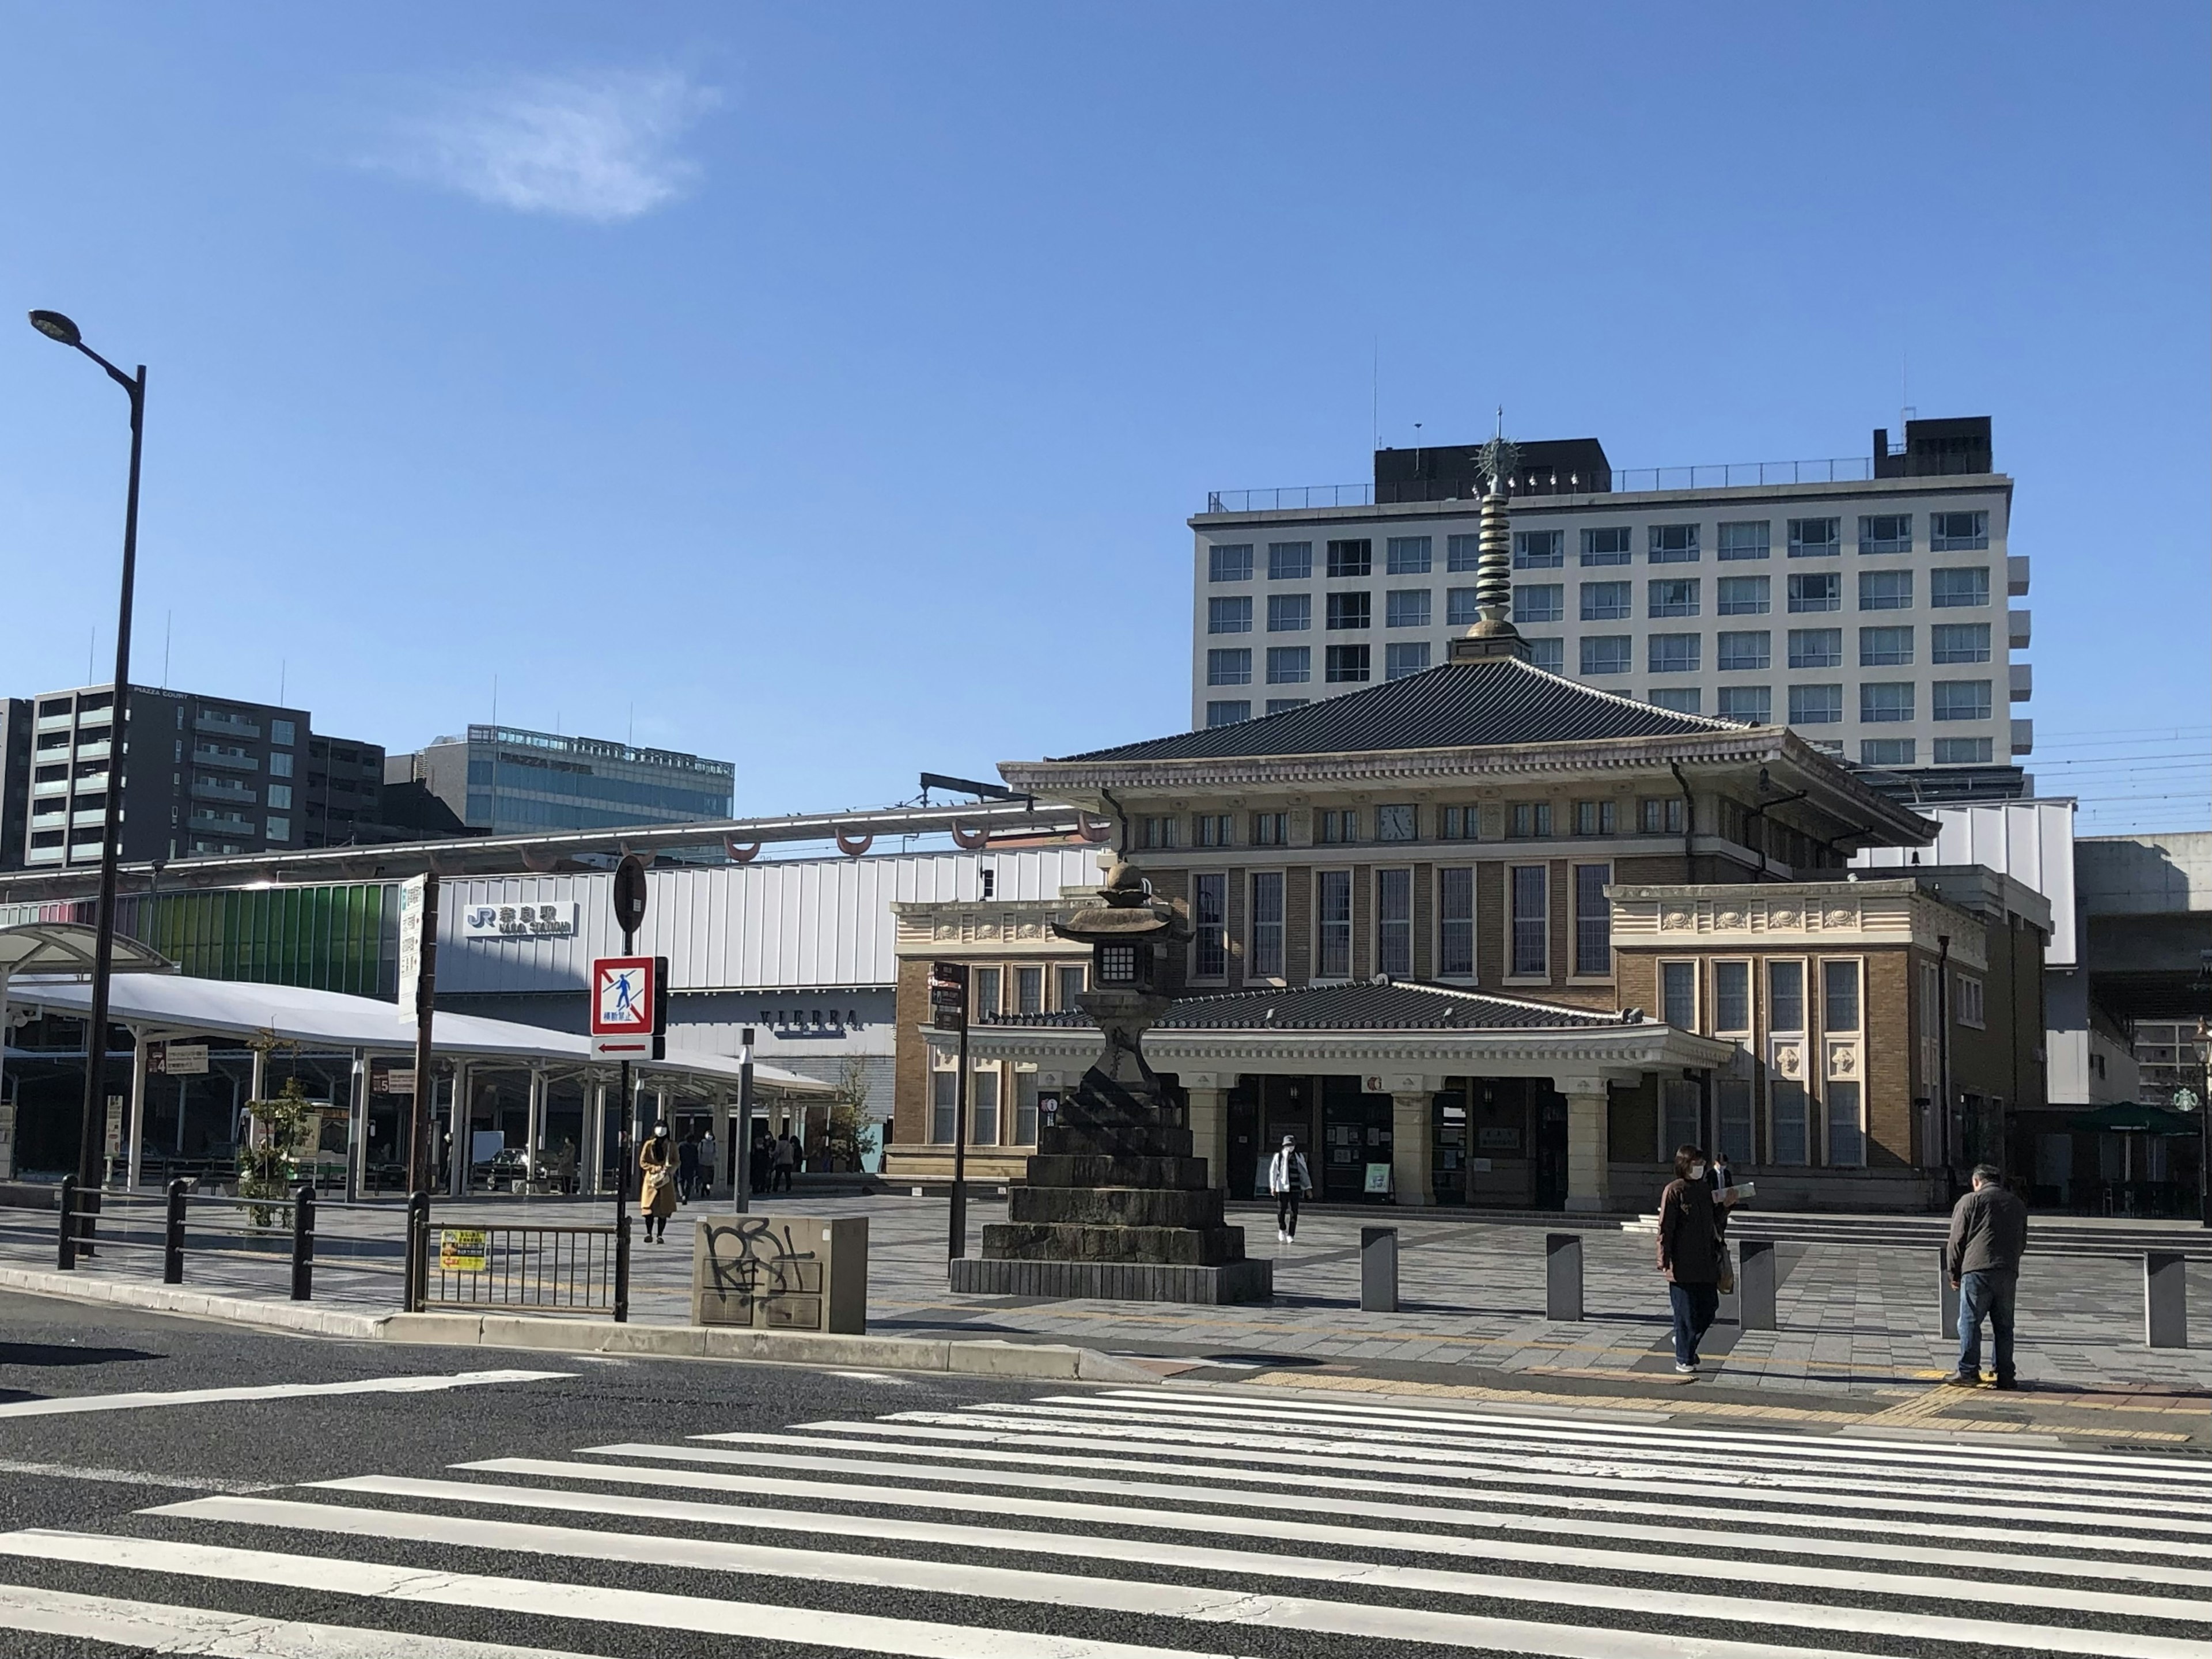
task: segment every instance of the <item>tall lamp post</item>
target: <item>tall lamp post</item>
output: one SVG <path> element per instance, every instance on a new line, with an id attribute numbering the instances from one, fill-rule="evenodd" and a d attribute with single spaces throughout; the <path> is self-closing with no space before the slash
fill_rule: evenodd
<path id="1" fill-rule="evenodd" d="M 84 343 L 79 327 L 69 317 L 51 310 L 30 311 L 29 322 L 43 336 L 82 352 L 124 389 L 130 400 L 131 448 L 116 642 L 106 807 L 96 917 L 96 943 L 88 1021 L 78 1179 L 88 1193 L 96 1194 L 105 1182 L 104 1134 L 106 1118 L 105 1079 L 120 833 L 123 759 L 126 737 L 129 660 L 133 604 L 146 370 L 143 363 L 129 376 Z M 88 1240 L 93 1224 L 88 1218 L 83 1229 Z"/>

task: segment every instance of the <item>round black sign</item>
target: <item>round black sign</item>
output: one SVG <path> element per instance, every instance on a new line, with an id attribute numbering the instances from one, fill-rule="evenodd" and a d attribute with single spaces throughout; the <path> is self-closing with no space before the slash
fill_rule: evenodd
<path id="1" fill-rule="evenodd" d="M 626 936 L 634 933 L 641 927 L 647 906 L 647 866 L 643 860 L 635 853 L 624 855 L 616 871 L 612 889 L 614 915 L 618 927 Z"/>

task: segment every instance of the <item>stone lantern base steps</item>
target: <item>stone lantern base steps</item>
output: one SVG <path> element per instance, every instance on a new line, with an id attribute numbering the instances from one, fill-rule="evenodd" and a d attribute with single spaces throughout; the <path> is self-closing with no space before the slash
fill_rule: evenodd
<path id="1" fill-rule="evenodd" d="M 990 1294 L 1222 1304 L 1266 1299 L 1272 1295 L 1272 1261 L 1245 1258 L 1243 1228 L 1225 1224 L 1222 1193 L 1208 1186 L 1206 1161 L 1193 1155 L 1192 1134 L 1141 1108 L 1102 1103 L 1085 1088 L 1066 1104 L 1060 1122 L 1040 1131 L 1038 1155 L 1029 1160 L 1027 1183 L 1009 1194 L 1009 1220 L 983 1229 L 982 1255 L 950 1263 L 952 1290 Z"/>

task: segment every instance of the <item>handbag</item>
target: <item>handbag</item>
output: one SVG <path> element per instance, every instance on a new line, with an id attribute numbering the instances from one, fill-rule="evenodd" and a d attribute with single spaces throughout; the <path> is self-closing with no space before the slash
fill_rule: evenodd
<path id="1" fill-rule="evenodd" d="M 1729 1250 L 1724 1240 L 1720 1242 L 1717 1285 L 1717 1291 L 1724 1296 L 1735 1291 L 1735 1278 Z"/>

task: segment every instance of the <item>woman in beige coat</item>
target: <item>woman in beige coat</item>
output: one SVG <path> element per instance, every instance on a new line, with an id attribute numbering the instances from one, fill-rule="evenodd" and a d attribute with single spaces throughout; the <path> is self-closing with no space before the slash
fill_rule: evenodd
<path id="1" fill-rule="evenodd" d="M 667 1222 L 677 1208 L 676 1156 L 667 1124 L 659 1124 L 640 1148 L 639 1164 L 641 1174 L 640 1208 L 645 1221 L 645 1240 L 648 1243 L 665 1237 Z"/>

